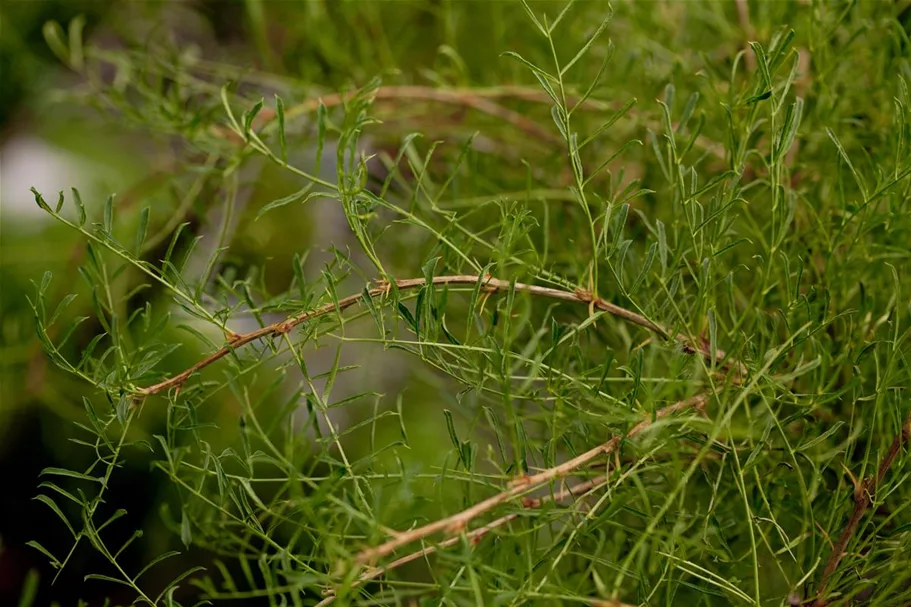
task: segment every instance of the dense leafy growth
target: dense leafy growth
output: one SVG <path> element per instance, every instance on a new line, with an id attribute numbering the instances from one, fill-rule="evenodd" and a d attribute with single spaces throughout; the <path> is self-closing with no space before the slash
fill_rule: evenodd
<path id="1" fill-rule="evenodd" d="M 911 237 L 911 109 L 908 16 L 891 3 L 579 3 L 566 4 L 249 3 L 259 57 L 254 69 L 208 58 L 161 36 L 116 50 L 82 42 L 80 22 L 45 27 L 48 44 L 84 82 L 70 97 L 100 106 L 109 118 L 167 143 L 175 158 L 160 188 L 140 199 L 83 200 L 79 192 L 34 192 L 40 208 L 80 235 L 79 283 L 46 273 L 31 296 L 39 335 L 50 360 L 85 384 L 84 415 L 70 435 L 92 457 L 84 467 L 46 470 L 39 499 L 57 515 L 74 548 L 65 554 L 32 544 L 62 569 L 82 551 L 98 551 L 110 565 L 90 577 L 126 587 L 149 606 L 262 600 L 271 605 L 351 604 L 560 605 L 903 604 L 911 600 L 911 523 L 908 265 Z M 135 571 L 120 565 L 126 545 L 109 540 L 122 514 L 110 482 L 128 461 L 148 462 L 170 485 L 160 510 L 173 539 Z M 270 23 L 287 23 L 286 40 L 272 43 Z M 157 572 L 174 558 L 183 565 L 164 582 Z"/>

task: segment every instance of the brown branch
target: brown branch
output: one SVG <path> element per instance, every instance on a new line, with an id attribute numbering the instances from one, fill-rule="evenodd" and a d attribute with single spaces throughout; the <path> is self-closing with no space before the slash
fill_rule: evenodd
<path id="1" fill-rule="evenodd" d="M 452 89 L 411 85 L 379 87 L 374 94 L 374 100 L 390 100 L 415 99 L 470 107 L 508 121 L 528 132 L 541 132 L 541 127 L 519 114 L 495 103 L 490 99 L 497 98 L 514 98 L 534 102 L 551 104 L 552 100 L 541 90 L 519 86 L 508 86 L 483 89 L 479 88 L 456 88 Z M 356 92 L 344 94 L 333 94 L 320 98 L 309 99 L 286 110 L 285 117 L 290 118 L 315 111 L 321 102 L 326 108 L 341 105 L 355 96 Z M 585 105 L 591 109 L 609 109 L 611 104 L 601 103 L 588 99 Z M 261 113 L 264 117 L 263 124 L 272 120 L 276 117 L 275 111 L 263 109 Z M 567 104 L 574 105 L 578 102 L 577 98 L 567 97 Z M 544 131 L 549 139 L 556 139 L 549 131 Z"/>
<path id="2" fill-rule="evenodd" d="M 829 604 L 824 595 L 829 582 L 837 569 L 843 557 L 848 544 L 854 535 L 862 519 L 872 503 L 877 489 L 882 482 L 905 443 L 911 442 L 911 414 L 909 414 L 879 466 L 875 475 L 868 477 L 856 486 L 854 496 L 854 508 L 825 566 L 814 606 L 823 607 Z"/>
<path id="3" fill-rule="evenodd" d="M 709 398 L 703 394 L 679 402 L 659 410 L 653 419 L 644 420 L 632 428 L 624 437 L 616 436 L 584 453 L 557 466 L 531 476 L 524 476 L 512 483 L 511 487 L 456 514 L 408 531 L 402 532 L 392 539 L 376 547 L 363 550 L 354 560 L 360 564 L 371 563 L 393 552 L 401 547 L 439 532 L 455 534 L 463 531 L 472 520 L 500 505 L 533 489 L 559 478 L 564 477 L 598 457 L 609 454 L 617 449 L 623 439 L 632 438 L 652 425 L 656 421 L 683 410 L 703 407 Z"/>
<path id="4" fill-rule="evenodd" d="M 361 575 L 351 584 L 350 588 L 355 588 L 384 574 L 391 570 L 455 544 L 459 542 L 463 537 L 473 545 L 477 545 L 483 537 L 493 530 L 519 517 L 519 513 L 511 513 L 495 520 L 466 534 L 453 536 L 436 545 L 429 546 L 404 556 L 382 567 L 373 567 Z M 523 507 L 530 509 L 536 509 L 551 501 L 561 501 L 569 497 L 575 497 L 599 487 L 607 482 L 607 477 L 602 475 L 588 481 L 582 482 L 553 494 L 539 498 L 523 500 Z M 335 589 L 330 589 L 326 591 L 327 597 L 317 604 L 316 607 L 323 607 L 333 602 L 337 598 Z"/>
<path id="5" fill-rule="evenodd" d="M 508 123 L 531 136 L 552 143 L 561 143 L 563 140 L 549 130 L 519 113 L 492 101 L 491 97 L 513 97 L 534 101 L 549 101 L 544 94 L 522 87 L 504 87 L 500 89 L 479 90 L 467 89 L 451 89 L 422 86 L 390 86 L 378 88 L 373 94 L 375 100 L 396 100 L 405 99 L 430 101 L 472 108 L 476 110 Z M 306 100 L 284 111 L 286 119 L 316 111 L 321 102 L 327 108 L 342 105 L 354 97 L 357 91 L 343 94 L 338 93 Z M 254 130 L 264 127 L 276 119 L 277 113 L 270 108 L 262 108 L 253 123 Z M 240 136 L 226 127 L 216 126 L 216 130 L 223 136 L 231 139 L 238 143 L 245 142 Z"/>
<path id="6" fill-rule="evenodd" d="M 374 99 L 382 101 L 394 101 L 406 99 L 428 101 L 468 107 L 492 116 L 510 124 L 533 137 L 559 145 L 563 140 L 531 119 L 492 100 L 507 98 L 536 103 L 551 104 L 552 100 L 544 92 L 534 88 L 519 86 L 508 86 L 488 88 L 457 88 L 451 89 L 412 85 L 379 87 L 374 94 Z M 321 102 L 327 108 L 339 106 L 354 97 L 355 92 L 344 94 L 333 94 L 306 100 L 285 110 L 286 120 L 316 111 Z M 252 129 L 258 130 L 275 121 L 277 114 L 272 108 L 263 108 L 253 121 Z M 582 103 L 579 109 L 589 111 L 609 111 L 618 109 L 617 105 L 589 98 Z M 720 158 L 724 158 L 724 147 L 701 134 L 695 143 Z M 218 125 L 213 127 L 218 135 L 240 144 L 246 143 L 242 137 L 227 127 Z M 567 95 L 566 104 L 575 107 L 582 98 Z M 754 58 L 748 53 L 748 61 Z"/>
<path id="7" fill-rule="evenodd" d="M 613 304 L 582 289 L 573 292 L 542 286 L 511 282 L 486 276 L 483 280 L 483 289 L 490 291 L 508 291 L 511 287 L 517 291 L 554 299 L 585 304 L 645 328 L 666 339 L 675 339 L 682 344 L 686 352 L 699 354 L 708 360 L 720 363 L 726 358 L 726 353 L 719 349 L 713 354 L 693 339 L 679 335 L 672 336 L 667 329 L 637 313 Z M 181 386 L 194 374 L 222 358 L 241 346 L 266 337 L 283 335 L 302 323 L 337 311 L 341 312 L 361 301 L 364 296 L 363 292 L 345 297 L 312 310 L 294 315 L 284 320 L 247 333 L 233 335 L 227 345 L 177 375 L 148 387 L 137 389 L 138 396 L 148 396 Z M 433 277 L 432 285 L 476 285 L 483 278 L 476 275 L 450 275 Z M 423 287 L 426 283 L 425 278 L 413 278 L 395 281 L 399 290 L 408 290 Z M 366 292 L 371 298 L 388 294 L 389 285 L 384 283 Z"/>

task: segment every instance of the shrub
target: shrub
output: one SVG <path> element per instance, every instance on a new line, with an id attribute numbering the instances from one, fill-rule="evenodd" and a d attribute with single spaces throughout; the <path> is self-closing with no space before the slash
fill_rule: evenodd
<path id="1" fill-rule="evenodd" d="M 34 196 L 46 212 L 81 235 L 85 256 L 73 294 L 55 301 L 48 272 L 31 297 L 40 337 L 50 359 L 94 388 L 72 438 L 93 455 L 88 466 L 47 470 L 39 499 L 58 515 L 78 550 L 97 550 L 110 565 L 92 577 L 127 586 L 137 601 L 153 605 L 259 599 L 272 604 L 494 604 L 687 605 L 847 603 L 894 605 L 911 599 L 911 487 L 905 465 L 911 424 L 906 396 L 909 308 L 901 287 L 908 261 L 911 149 L 907 19 L 891 4 L 721 3 L 619 4 L 615 16 L 602 4 L 383 5 L 363 3 L 249 8 L 263 70 L 243 70 L 162 41 L 116 51 L 82 44 L 78 27 L 47 26 L 48 43 L 85 80 L 76 97 L 102 106 L 113 121 L 149 132 L 177 156 L 164 182 L 174 191 L 124 205 L 114 196 L 97 205 L 73 192 Z M 168 547 L 135 572 L 120 566 L 124 546 L 107 539 L 123 513 L 108 485 L 130 459 L 149 463 L 169 483 L 161 517 L 193 558 Z M 162 583 L 155 573 L 174 557 L 191 564 Z M 442 47 L 420 30 L 427 18 L 444 29 Z M 283 45 L 270 47 L 271 21 L 285 25 Z M 34 544 L 59 568 L 74 558 Z M 350 26 L 351 48 L 338 39 Z"/>

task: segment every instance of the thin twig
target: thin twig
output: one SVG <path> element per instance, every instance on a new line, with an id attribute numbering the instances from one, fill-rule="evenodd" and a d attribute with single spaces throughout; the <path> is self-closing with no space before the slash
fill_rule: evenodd
<path id="1" fill-rule="evenodd" d="M 507 291 L 512 288 L 516 291 L 549 298 L 585 304 L 645 328 L 666 339 L 676 339 L 688 353 L 696 353 L 711 361 L 721 364 L 727 356 L 723 350 L 717 349 L 714 355 L 693 339 L 680 335 L 671 335 L 669 330 L 637 313 L 613 304 L 582 289 L 572 292 L 559 289 L 521 283 L 515 283 L 495 278 L 472 275 L 433 276 L 432 285 L 464 285 L 482 283 L 486 291 Z M 191 376 L 242 346 L 269 336 L 279 336 L 305 322 L 337 311 L 341 312 L 361 301 L 365 295 L 361 292 L 324 305 L 315 309 L 294 315 L 284 320 L 250 332 L 233 335 L 228 344 L 177 375 L 148 387 L 136 390 L 139 396 L 153 395 L 173 388 L 179 388 Z M 397 289 L 408 290 L 423 287 L 427 283 L 424 278 L 396 280 Z M 390 289 L 388 284 L 381 282 L 378 286 L 366 292 L 371 298 L 386 295 Z"/>
<path id="2" fill-rule="evenodd" d="M 511 513 L 495 520 L 466 534 L 453 536 L 435 545 L 429 546 L 404 556 L 382 567 L 373 567 L 362 574 L 351 584 L 350 588 L 355 588 L 384 574 L 391 570 L 455 544 L 461 541 L 463 537 L 473 545 L 477 545 L 483 537 L 493 530 L 506 524 L 519 517 L 520 513 Z M 537 498 L 528 498 L 523 501 L 523 507 L 530 509 L 538 509 L 550 501 L 558 502 L 570 497 L 576 497 L 595 489 L 601 486 L 607 482 L 607 475 L 602 475 L 589 480 L 564 489 L 556 493 Z M 336 598 L 336 592 L 333 588 L 326 591 L 328 596 L 315 606 L 322 607 L 333 602 Z"/>
<path id="3" fill-rule="evenodd" d="M 862 519 L 872 503 L 877 489 L 882 482 L 905 443 L 911 442 L 911 414 L 909 414 L 879 466 L 875 475 L 868 477 L 856 486 L 854 494 L 854 508 L 824 568 L 814 607 L 823 607 L 829 604 L 824 595 L 831 578 L 837 569 L 844 555 L 846 547 L 854 535 Z"/>
<path id="4" fill-rule="evenodd" d="M 376 547 L 365 549 L 355 557 L 355 562 L 361 564 L 372 563 L 401 547 L 439 532 L 454 534 L 461 533 L 472 520 L 500 505 L 531 490 L 558 478 L 564 477 L 598 457 L 609 454 L 616 449 L 624 438 L 629 439 L 647 429 L 656 421 L 683 410 L 703 407 L 709 398 L 704 394 L 689 398 L 659 410 L 652 419 L 644 420 L 635 426 L 624 436 L 616 436 L 584 453 L 557 466 L 531 476 L 524 476 L 513 483 L 511 487 L 460 512 L 412 530 L 401 532 L 394 538 Z"/>

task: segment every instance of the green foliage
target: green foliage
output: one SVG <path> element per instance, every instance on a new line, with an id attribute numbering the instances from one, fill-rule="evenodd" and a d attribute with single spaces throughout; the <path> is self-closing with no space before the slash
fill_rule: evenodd
<path id="1" fill-rule="evenodd" d="M 84 202 L 75 189 L 52 204 L 36 189 L 36 204 L 82 238 L 81 291 L 56 299 L 49 288 L 60 280 L 45 272 L 30 298 L 40 340 L 51 362 L 94 388 L 71 438 L 92 455 L 86 468 L 48 469 L 38 497 L 74 541 L 67 555 L 31 543 L 62 570 L 83 548 L 99 552 L 111 566 L 90 578 L 128 587 L 138 603 L 168 605 L 262 599 L 272 605 L 353 604 L 503 604 L 782 605 L 816 597 L 888 606 L 911 600 L 911 485 L 901 433 L 908 415 L 909 306 L 903 291 L 911 239 L 911 146 L 908 35 L 891 4 L 766 3 L 752 6 L 757 41 L 743 40 L 733 5 L 697 2 L 656 4 L 523 4 L 248 3 L 248 17 L 263 65 L 277 71 L 283 59 L 269 43 L 269 23 L 296 18 L 287 35 L 332 69 L 286 63 L 283 77 L 210 61 L 162 43 L 113 52 L 84 42 L 81 23 L 45 28 L 51 49 L 90 84 L 91 97 L 124 124 L 180 141 L 170 205 Z M 109 485 L 130 457 L 149 462 L 170 485 L 160 513 L 174 540 L 137 572 L 123 569 L 119 555 L 144 537 L 139 529 L 121 546 L 106 539 L 123 514 Z M 390 394 L 360 371 L 406 353 L 407 382 Z M 505 498 L 462 520 L 457 515 L 553 468 L 561 471 L 520 499 Z M 857 487 L 872 496 L 830 573 L 832 546 L 848 528 Z M 191 546 L 204 556 L 162 584 L 146 580 Z M 237 202 L 251 172 L 272 185 L 255 205 Z M 300 230 L 315 216 L 306 236 L 250 244 L 258 230 Z M 305 215 L 317 203 L 332 210 L 348 231 L 330 242 L 330 215 Z M 448 517 L 455 523 L 407 543 L 401 533 Z M 429 19 L 444 33 L 431 53 L 416 31 Z M 702 394 L 705 408 L 663 409 Z M 332 32 L 361 32 L 349 48 Z M 589 482 L 581 495 L 559 496 L 566 487 Z M 324 174 L 333 153 L 335 178 Z"/>

